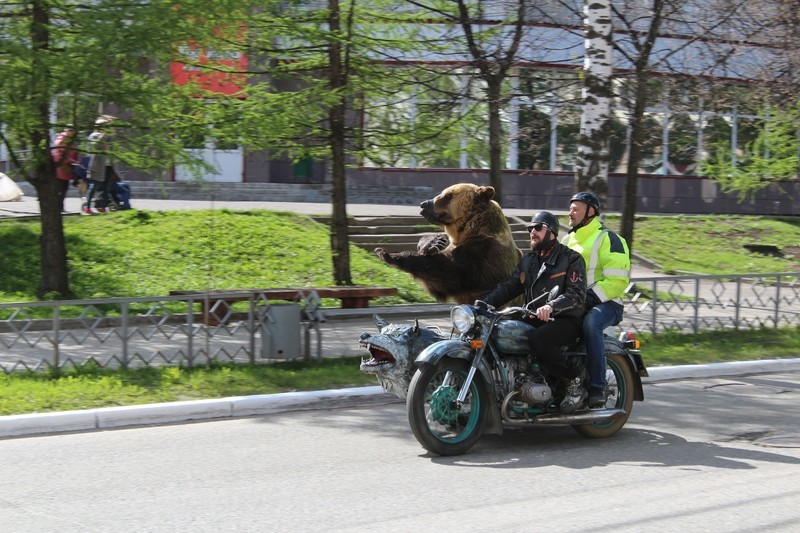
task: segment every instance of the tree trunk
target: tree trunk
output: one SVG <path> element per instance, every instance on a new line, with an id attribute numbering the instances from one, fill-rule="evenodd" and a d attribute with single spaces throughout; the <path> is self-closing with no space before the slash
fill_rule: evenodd
<path id="1" fill-rule="evenodd" d="M 30 97 L 35 101 L 36 125 L 33 129 L 30 137 L 32 153 L 37 162 L 28 177 L 37 192 L 40 208 L 40 225 L 41 229 L 40 246 L 40 279 L 36 294 L 40 298 L 55 291 L 61 298 L 71 298 L 68 281 L 67 260 L 59 191 L 60 184 L 55 176 L 55 167 L 51 159 L 49 150 L 50 104 L 51 97 L 49 87 L 50 74 L 48 64 L 34 60 L 31 76 Z M 33 49 L 45 54 L 49 49 L 49 28 L 50 20 L 48 8 L 45 2 L 35 1 L 32 4 L 32 23 L 30 27 L 30 36 Z"/>
<path id="2" fill-rule="evenodd" d="M 40 299 L 48 293 L 56 292 L 63 299 L 73 298 L 69 289 L 67 265 L 67 257 L 61 209 L 61 200 L 59 192 L 60 182 L 54 175 L 54 170 L 49 172 L 45 169 L 41 169 L 35 183 L 39 202 L 41 231 L 40 245 L 41 251 L 40 258 L 41 272 L 37 295 Z"/>
<path id="3" fill-rule="evenodd" d="M 501 120 L 502 103 L 501 98 L 501 92 L 502 78 L 498 79 L 487 80 L 487 88 L 489 119 L 489 133 L 490 167 L 489 177 L 491 186 L 495 189 L 495 200 L 502 205 L 503 192 L 502 175 L 501 169 L 503 168 L 502 160 L 503 132 Z"/>
<path id="4" fill-rule="evenodd" d="M 635 91 L 630 122 L 630 143 L 628 147 L 628 162 L 624 192 L 621 222 L 621 234 L 632 252 L 634 245 L 634 219 L 636 211 L 636 206 L 639 170 L 642 158 L 642 147 L 644 136 L 644 117 L 647 101 L 647 82 L 650 75 L 648 65 L 652 51 L 658 38 L 665 4 L 662 0 L 654 0 L 651 7 L 652 19 L 644 41 L 638 48 L 639 52 L 635 62 Z"/>
<path id="5" fill-rule="evenodd" d="M 646 90 L 647 74 L 642 71 L 637 73 L 633 109 L 630 120 L 630 141 L 628 149 L 628 163 L 625 181 L 620 233 L 627 242 L 629 250 L 633 250 L 634 228 L 634 219 L 636 211 L 638 180 L 638 175 L 642 157 L 641 149 L 644 136 L 644 114 L 646 102 Z"/>
<path id="6" fill-rule="evenodd" d="M 613 69 L 612 61 L 611 12 L 609 0 L 587 1 L 584 6 L 586 30 L 586 47 L 584 69 L 583 108 L 581 119 L 581 131 L 576 164 L 576 190 L 590 190 L 596 193 L 600 198 L 604 198 L 607 190 L 609 159 L 609 140 L 611 128 L 610 108 L 612 87 L 611 80 Z"/>
<path id="7" fill-rule="evenodd" d="M 334 283 L 338 285 L 353 285 L 350 269 L 349 243 L 346 204 L 346 169 L 345 158 L 346 126 L 345 122 L 346 110 L 345 96 L 340 91 L 338 95 L 339 101 L 331 107 L 328 114 L 330 130 L 332 195 L 332 218 L 330 231 Z M 330 86 L 333 91 L 342 90 L 347 84 L 347 74 L 343 61 L 341 44 L 336 35 L 330 41 L 329 55 L 330 71 Z M 328 0 L 330 32 L 337 34 L 341 31 L 340 13 L 338 0 Z"/>

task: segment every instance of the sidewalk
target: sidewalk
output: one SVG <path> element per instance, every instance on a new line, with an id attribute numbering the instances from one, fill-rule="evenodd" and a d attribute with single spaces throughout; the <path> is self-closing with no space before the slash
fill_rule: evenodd
<path id="1" fill-rule="evenodd" d="M 166 200 L 138 199 L 134 198 L 130 201 L 134 209 L 158 211 L 202 209 L 217 209 L 244 210 L 259 209 L 288 211 L 310 215 L 332 215 L 332 205 L 325 203 L 247 201 L 195 200 L 182 200 L 174 199 Z M 370 204 L 347 204 L 347 211 L 350 216 L 376 217 L 393 215 L 402 216 L 420 216 L 420 206 L 412 205 Z M 39 216 L 39 206 L 37 198 L 25 195 L 19 202 L 0 202 L 0 218 Z M 81 199 L 71 196 L 65 199 L 65 215 L 79 215 Z M 529 217 L 533 214 L 530 210 L 514 209 L 503 209 L 507 215 Z M 566 211 L 555 214 L 567 214 Z"/>

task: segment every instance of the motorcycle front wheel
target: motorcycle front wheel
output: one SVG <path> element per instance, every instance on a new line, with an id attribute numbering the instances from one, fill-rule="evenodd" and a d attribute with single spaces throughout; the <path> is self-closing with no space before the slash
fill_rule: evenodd
<path id="1" fill-rule="evenodd" d="M 482 376 L 476 373 L 464 402 L 459 406 L 456 401 L 460 390 L 468 374 L 470 367 L 465 360 L 444 358 L 435 365 L 428 364 L 417 370 L 410 383 L 407 401 L 407 414 L 411 428 L 418 442 L 428 451 L 443 456 L 459 455 L 467 452 L 480 438 L 485 428 L 488 399 Z"/>
<path id="2" fill-rule="evenodd" d="M 612 436 L 622 428 L 631 414 L 634 398 L 634 379 L 630 366 L 621 354 L 606 354 L 607 399 L 605 409 L 621 409 L 625 410 L 625 416 L 604 422 L 599 422 L 592 424 L 572 426 L 575 431 L 587 438 L 604 438 Z"/>

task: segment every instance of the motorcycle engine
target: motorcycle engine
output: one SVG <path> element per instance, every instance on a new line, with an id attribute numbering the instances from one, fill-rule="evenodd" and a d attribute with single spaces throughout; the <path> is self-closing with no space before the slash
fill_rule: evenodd
<path id="1" fill-rule="evenodd" d="M 514 384 L 514 391 L 518 391 L 519 395 L 513 400 L 531 404 L 539 404 L 548 402 L 552 397 L 552 391 L 547 384 L 545 379 L 542 375 L 537 373 L 533 374 L 529 373 L 529 365 L 526 360 L 518 358 L 503 358 L 502 363 L 509 380 L 513 380 Z M 502 385 L 498 383 L 498 389 Z"/>
<path id="2" fill-rule="evenodd" d="M 517 377 L 516 389 L 520 392 L 520 400 L 530 404 L 539 404 L 547 402 L 552 399 L 552 391 L 545 381 L 541 376 L 536 377 L 524 374 Z"/>

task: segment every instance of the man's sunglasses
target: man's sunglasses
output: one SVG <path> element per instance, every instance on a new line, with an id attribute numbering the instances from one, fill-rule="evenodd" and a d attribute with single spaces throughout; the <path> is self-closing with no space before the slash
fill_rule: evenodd
<path id="1" fill-rule="evenodd" d="M 539 231 L 544 227 L 547 225 L 540 223 L 526 227 L 529 233 L 533 231 Z"/>

